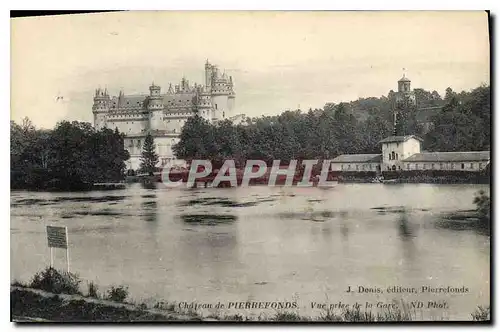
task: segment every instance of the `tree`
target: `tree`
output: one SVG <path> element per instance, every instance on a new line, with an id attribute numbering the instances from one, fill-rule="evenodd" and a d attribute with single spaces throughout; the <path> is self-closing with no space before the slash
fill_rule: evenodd
<path id="1" fill-rule="evenodd" d="M 399 135 L 418 135 L 424 138 L 424 149 L 432 151 L 461 151 L 488 150 L 491 137 L 490 86 L 481 86 L 469 92 L 455 93 L 449 88 L 444 99 L 435 91 L 430 92 L 422 89 L 415 89 L 417 101 L 422 106 L 443 106 L 441 111 L 436 109 L 433 119 L 434 128 L 425 134 L 420 122 L 425 114 L 419 114 L 420 110 L 413 105 L 400 110 L 397 128 L 393 126 L 393 106 L 395 94 L 392 90 L 388 96 L 364 98 L 348 103 L 328 103 L 321 109 L 311 109 L 306 113 L 299 111 L 286 111 L 276 116 L 265 116 L 249 119 L 245 125 L 234 126 L 230 121 L 222 121 L 212 124 L 197 115 L 189 118 L 182 130 L 179 143 L 173 148 L 177 158 L 189 161 L 196 159 L 210 159 L 215 165 L 229 158 L 234 159 L 237 165 L 244 165 L 246 160 L 253 159 L 263 160 L 270 165 L 273 160 L 280 159 L 284 164 L 293 159 L 330 159 L 342 154 L 371 153 L 380 153 L 379 141 L 392 134 L 395 128 Z"/>
<path id="2" fill-rule="evenodd" d="M 214 133 L 215 127 L 197 114 L 196 114 L 188 119 L 182 129 L 179 142 L 172 148 L 177 158 L 186 160 L 188 163 L 194 159 L 211 159 L 211 154 L 216 150 L 214 144 Z"/>
<path id="3" fill-rule="evenodd" d="M 149 132 L 145 139 L 143 146 L 143 150 L 141 154 L 140 161 L 141 161 L 140 166 L 140 170 L 149 174 L 152 174 L 156 169 L 156 165 L 158 162 L 158 156 L 155 151 L 156 149 L 153 138 Z"/>
<path id="4" fill-rule="evenodd" d="M 29 189 L 43 189 L 52 188 L 74 190 L 86 187 L 90 184 L 98 182 L 120 181 L 124 178 L 125 162 L 130 157 L 123 145 L 123 135 L 105 128 L 99 131 L 95 130 L 89 123 L 64 121 L 57 124 L 54 130 L 37 130 L 28 119 L 24 119 L 21 126 L 11 121 L 11 184 L 12 188 Z"/>

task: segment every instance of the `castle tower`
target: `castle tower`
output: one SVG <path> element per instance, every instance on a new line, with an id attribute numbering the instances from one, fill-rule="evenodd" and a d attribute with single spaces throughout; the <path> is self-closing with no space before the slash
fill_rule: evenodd
<path id="1" fill-rule="evenodd" d="M 205 87 L 208 89 L 210 89 L 212 84 L 212 65 L 208 62 L 208 58 L 205 65 Z"/>
<path id="2" fill-rule="evenodd" d="M 164 107 L 163 102 L 163 98 L 161 95 L 161 87 L 154 84 L 154 81 L 149 88 L 150 92 L 148 104 L 149 116 L 149 130 L 159 130 L 164 129 L 163 122 L 163 111 Z"/>
<path id="3" fill-rule="evenodd" d="M 207 88 L 206 86 L 198 86 L 197 89 L 196 98 L 196 102 L 195 107 L 197 111 L 199 116 L 209 121 L 213 120 L 212 119 L 212 100 L 210 92 Z"/>
<path id="4" fill-rule="evenodd" d="M 109 111 L 110 103 L 110 98 L 106 88 L 104 91 L 99 87 L 95 92 L 92 109 L 94 117 L 94 127 L 98 130 L 106 126 L 106 116 Z"/>
<path id="5" fill-rule="evenodd" d="M 411 80 L 406 77 L 405 73 L 404 73 L 402 78 L 398 81 L 398 92 L 410 92 L 411 90 Z"/>
<path id="6" fill-rule="evenodd" d="M 398 82 L 398 92 L 396 92 L 395 108 L 400 109 L 400 110 L 410 108 L 416 105 L 415 93 L 411 90 L 411 81 L 404 73 L 403 76 Z"/>
<path id="7" fill-rule="evenodd" d="M 236 94 L 235 96 L 233 81 L 232 76 L 229 76 L 229 80 L 228 89 L 229 87 L 228 105 L 229 113 L 232 115 L 235 105 L 235 100 Z"/>
<path id="8" fill-rule="evenodd" d="M 393 112 L 394 130 L 394 136 L 411 134 L 413 133 L 406 133 L 402 130 L 404 126 L 403 122 L 406 117 L 411 109 L 416 107 L 416 99 L 414 91 L 411 90 L 411 80 L 407 78 L 405 72 L 402 78 L 398 82 L 398 90 L 395 94 L 394 108 Z"/>
<path id="9" fill-rule="evenodd" d="M 211 78 L 211 87 L 210 91 L 212 102 L 212 113 L 211 118 L 213 121 L 217 121 L 227 119 L 232 116 L 232 111 L 234 107 L 234 95 L 232 78 L 228 77 L 224 72 L 221 76 L 218 66 L 211 66 L 212 75 Z"/>

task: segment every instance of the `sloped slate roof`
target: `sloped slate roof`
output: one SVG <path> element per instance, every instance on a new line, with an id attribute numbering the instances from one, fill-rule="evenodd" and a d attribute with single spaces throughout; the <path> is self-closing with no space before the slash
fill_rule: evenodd
<path id="1" fill-rule="evenodd" d="M 112 97 L 111 102 L 111 109 L 143 108 L 147 107 L 149 95 L 124 95 L 121 99 L 117 97 Z M 163 99 L 163 103 L 167 108 L 187 106 L 191 106 L 193 104 L 193 100 L 195 93 L 188 92 L 190 93 L 166 94 L 161 96 Z"/>
<path id="2" fill-rule="evenodd" d="M 423 139 L 415 135 L 408 135 L 406 136 L 390 136 L 381 140 L 379 143 L 385 143 L 400 142 L 404 142 L 411 138 L 418 139 L 416 140 L 423 141 Z"/>
<path id="3" fill-rule="evenodd" d="M 168 109 L 168 107 L 189 106 L 193 104 L 193 99 L 195 95 L 194 91 L 193 93 L 187 93 L 171 94 L 167 94 L 163 96 L 163 103 Z"/>
<path id="4" fill-rule="evenodd" d="M 411 156 L 403 160 L 405 162 L 449 162 L 486 161 L 490 160 L 490 151 L 471 151 L 467 152 L 434 152 L 418 153 Z"/>
<path id="5" fill-rule="evenodd" d="M 398 82 L 411 82 L 411 80 L 404 75 Z"/>
<path id="6" fill-rule="evenodd" d="M 333 163 L 337 163 L 362 162 L 370 162 L 377 163 L 381 162 L 382 158 L 382 154 L 345 154 L 337 157 L 330 161 Z"/>
<path id="7" fill-rule="evenodd" d="M 121 98 L 112 97 L 111 103 L 112 108 L 142 108 L 147 97 L 147 95 L 126 95 Z"/>

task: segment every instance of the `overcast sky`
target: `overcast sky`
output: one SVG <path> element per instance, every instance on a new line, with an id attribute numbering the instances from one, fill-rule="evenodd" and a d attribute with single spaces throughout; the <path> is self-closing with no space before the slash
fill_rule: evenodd
<path id="1" fill-rule="evenodd" d="M 204 64 L 207 58 L 234 78 L 236 96 L 236 112 L 252 116 L 276 114 L 286 109 L 322 107 L 326 102 L 350 101 L 362 97 L 387 95 L 390 89 L 396 90 L 403 67 L 413 86 L 441 93 L 449 86 L 458 91 L 471 89 L 483 83 L 489 84 L 489 47 L 487 14 L 483 12 L 123 12 L 115 13 L 72 15 L 11 19 L 12 90 L 11 117 L 17 121 L 26 115 L 39 127 L 51 128 L 60 120 L 92 121 L 91 109 L 95 87 L 106 87 L 113 96 L 122 88 L 126 94 L 145 93 L 153 80 L 165 91 L 169 82 L 178 83 L 184 74 L 190 82 L 204 83 Z M 58 95 L 65 99 L 56 101 Z"/>

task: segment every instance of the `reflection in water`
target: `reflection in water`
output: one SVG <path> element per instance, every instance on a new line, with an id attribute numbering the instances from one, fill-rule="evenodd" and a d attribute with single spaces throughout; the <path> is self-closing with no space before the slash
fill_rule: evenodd
<path id="1" fill-rule="evenodd" d="M 203 225 L 215 225 L 221 223 L 229 223 L 234 222 L 238 217 L 234 215 L 222 214 L 184 214 L 180 216 L 185 223 Z"/>
<path id="2" fill-rule="evenodd" d="M 143 211 L 142 217 L 143 216 L 145 221 L 149 223 L 157 224 L 158 220 L 158 207 L 157 203 L 156 194 L 149 194 L 151 195 L 146 195 L 140 196 L 143 200 L 141 204 L 141 207 Z"/>
<path id="3" fill-rule="evenodd" d="M 404 208 L 399 218 L 399 234 L 402 239 L 405 240 L 411 239 L 414 235 L 410 225 L 409 226 L 408 217 L 408 212 Z"/>
<path id="4" fill-rule="evenodd" d="M 341 226 L 341 230 L 342 240 L 347 242 L 348 241 L 349 229 L 345 221 L 342 221 Z"/>
<path id="5" fill-rule="evenodd" d="M 349 229 L 347 225 L 347 217 L 348 215 L 346 211 L 341 211 L 339 215 L 340 221 L 341 219 L 340 230 L 340 234 L 341 232 L 343 242 L 348 242 Z"/>
<path id="6" fill-rule="evenodd" d="M 413 239 L 416 235 L 409 222 L 409 215 L 406 209 L 404 207 L 398 219 L 399 227 L 399 235 L 402 240 L 403 251 L 402 249 L 404 263 L 410 266 L 409 268 L 411 271 L 411 267 L 415 261 L 415 253 L 416 249 L 414 244 Z"/>

